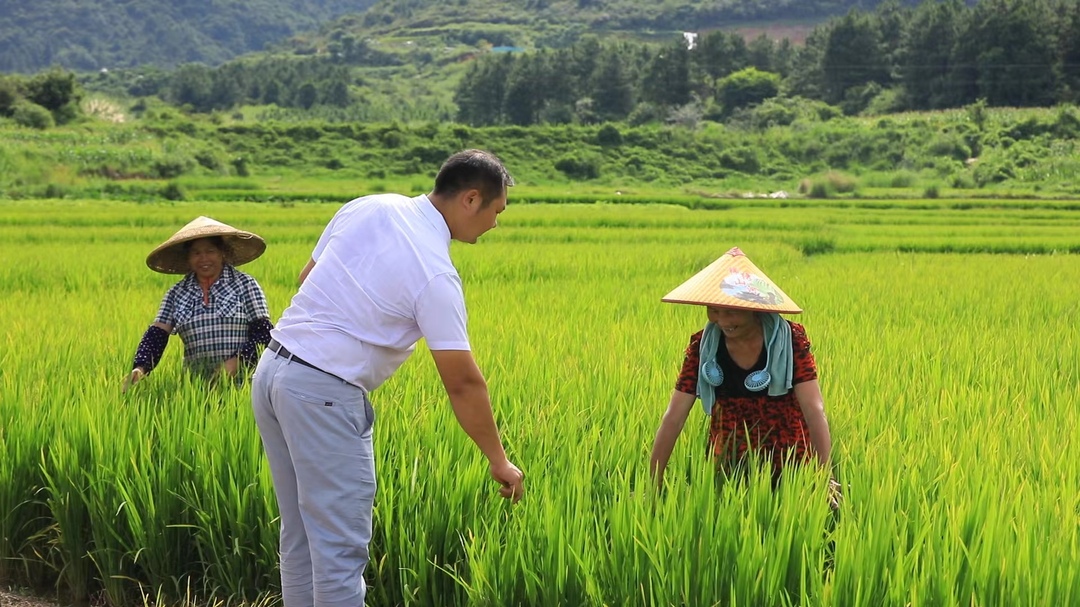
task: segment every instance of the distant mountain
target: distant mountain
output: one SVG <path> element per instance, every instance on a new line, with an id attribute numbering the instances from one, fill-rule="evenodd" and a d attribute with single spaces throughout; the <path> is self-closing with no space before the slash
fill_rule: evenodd
<path id="1" fill-rule="evenodd" d="M 292 37 L 285 46 L 300 54 L 320 54 L 336 40 L 347 38 L 370 41 L 411 39 L 419 43 L 427 39 L 440 48 L 444 45 L 489 46 L 506 50 L 567 47 L 586 34 L 627 36 L 639 39 L 667 40 L 679 32 L 705 32 L 718 29 L 735 30 L 749 38 L 764 35 L 771 39 L 786 38 L 799 45 L 815 25 L 854 9 L 872 11 L 881 5 L 914 6 L 923 0 L 378 0 L 364 14 L 344 16 L 314 32 Z M 970 5 L 977 0 L 961 0 Z"/>
<path id="2" fill-rule="evenodd" d="M 463 22 L 498 24 L 530 23 L 541 27 L 557 23 L 576 23 L 588 30 L 627 31 L 670 30 L 681 29 L 691 31 L 759 21 L 817 20 L 845 13 L 853 8 L 872 10 L 883 0 L 379 0 L 363 17 L 364 26 L 375 28 L 437 28 Z M 921 0 L 889 0 L 901 5 L 915 5 Z"/>
<path id="3" fill-rule="evenodd" d="M 316 29 L 323 23 L 345 14 L 363 12 L 373 4 L 373 0 L 0 0 L 0 72 L 33 72 L 54 65 L 77 70 L 93 70 L 149 64 L 168 67 L 188 62 L 200 62 L 215 65 L 247 52 L 262 50 L 297 33 Z"/>
<path id="4" fill-rule="evenodd" d="M 429 37 L 450 44 L 537 47 L 567 46 L 588 32 L 620 32 L 639 36 L 763 24 L 768 28 L 793 22 L 814 23 L 856 8 L 872 11 L 882 0 L 69 0 L 0 0 L 0 71 L 34 72 L 53 65 L 81 71 L 152 65 L 168 68 L 195 61 L 215 66 L 245 53 L 264 50 L 269 46 L 302 54 L 323 53 L 330 41 L 348 35 L 357 40 L 388 36 Z M 914 5 L 920 0 L 884 0 L 902 5 Z"/>

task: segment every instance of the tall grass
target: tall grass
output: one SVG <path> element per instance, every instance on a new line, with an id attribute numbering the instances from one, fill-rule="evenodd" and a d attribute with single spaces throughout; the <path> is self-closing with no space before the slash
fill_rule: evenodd
<path id="1" fill-rule="evenodd" d="M 1016 207 L 952 210 L 897 206 L 745 207 L 707 212 L 674 206 L 510 205 L 498 228 L 475 246 L 453 245 L 470 310 L 470 336 L 511 456 L 527 473 L 525 500 L 513 507 L 498 498 L 479 454 L 457 426 L 432 363 L 422 348 L 373 398 L 380 417 L 375 432 L 379 487 L 369 580 L 372 605 L 910 605 L 1074 604 L 1080 597 L 1078 510 L 1080 339 L 1069 327 L 1078 310 L 1071 286 L 1080 281 L 1080 257 L 1059 252 L 1080 247 L 1075 211 Z M 194 597 L 231 603 L 274 601 L 276 588 L 276 504 L 245 387 L 205 387 L 179 371 L 181 345 L 174 339 L 160 368 L 126 397 L 118 389 L 139 338 L 174 278 L 151 273 L 142 262 L 150 249 L 195 215 L 205 214 L 266 236 L 268 254 L 245 267 L 265 288 L 275 320 L 287 303 L 320 229 L 337 205 L 167 204 L 19 202 L 0 205 L 0 467 L 0 574 L 5 580 L 57 585 L 68 598 L 126 605 L 191 602 Z M 797 470 L 772 492 L 764 475 L 718 486 L 703 455 L 705 418 L 695 410 L 675 451 L 664 491 L 653 490 L 646 470 L 649 448 L 690 336 L 706 319 L 699 308 L 660 304 L 662 294 L 736 244 L 799 302 L 819 365 L 845 500 L 837 519 L 830 514 L 820 471 Z M 1059 254 L 1011 254 L 1031 247 Z"/>

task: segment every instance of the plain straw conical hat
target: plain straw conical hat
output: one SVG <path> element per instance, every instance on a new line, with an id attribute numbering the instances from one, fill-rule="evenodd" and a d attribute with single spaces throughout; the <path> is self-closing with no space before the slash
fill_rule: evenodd
<path id="1" fill-rule="evenodd" d="M 228 249 L 225 253 L 225 261 L 231 265 L 238 266 L 256 259 L 265 251 L 266 245 L 264 240 L 256 234 L 238 229 L 205 216 L 201 216 L 187 224 L 149 254 L 146 261 L 149 268 L 155 271 L 168 274 L 188 274 L 190 268 L 184 243 L 202 238 L 218 236 L 223 238 Z"/>
<path id="2" fill-rule="evenodd" d="M 690 304 L 779 313 L 801 313 L 802 309 L 759 269 L 754 265 L 738 247 L 734 247 L 708 266 L 663 297 L 662 302 Z"/>

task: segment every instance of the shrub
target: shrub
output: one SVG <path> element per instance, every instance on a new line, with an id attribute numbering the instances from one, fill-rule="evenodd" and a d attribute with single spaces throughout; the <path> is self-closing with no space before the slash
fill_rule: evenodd
<path id="1" fill-rule="evenodd" d="M 837 193 L 855 193 L 858 183 L 855 178 L 837 171 L 829 171 L 820 178 L 804 179 L 800 182 L 798 191 L 811 198 L 826 199 Z"/>
<path id="2" fill-rule="evenodd" d="M 1055 137 L 1063 139 L 1074 139 L 1080 136 L 1080 118 L 1078 118 L 1074 109 L 1066 106 L 1060 106 L 1057 110 L 1052 129 Z"/>
<path id="3" fill-rule="evenodd" d="M 688 103 L 673 109 L 669 112 L 665 122 L 690 129 L 696 129 L 704 115 L 704 107 L 702 103 L 696 99 Z"/>
<path id="4" fill-rule="evenodd" d="M 843 113 L 840 109 L 820 101 L 813 101 L 812 105 L 820 121 L 825 122 L 842 117 Z"/>
<path id="5" fill-rule="evenodd" d="M 622 135 L 618 128 L 611 124 L 606 124 L 599 129 L 596 137 L 598 145 L 607 146 L 618 146 L 622 144 Z"/>
<path id="6" fill-rule="evenodd" d="M 931 156 L 945 157 L 963 161 L 971 156 L 971 150 L 962 137 L 952 134 L 938 134 L 930 143 L 927 151 Z"/>
<path id="7" fill-rule="evenodd" d="M 636 105 L 627 118 L 627 122 L 633 126 L 638 126 L 661 121 L 666 116 L 663 110 L 660 106 L 647 102 L 641 102 Z"/>
<path id="8" fill-rule="evenodd" d="M 53 68 L 32 77 L 26 84 L 26 95 L 27 99 L 44 108 L 52 114 L 56 123 L 63 124 L 72 120 L 79 115 L 79 103 L 82 97 L 82 90 L 76 79 L 75 74 L 58 68 Z"/>
<path id="9" fill-rule="evenodd" d="M 9 116 L 13 112 L 15 105 L 21 98 L 21 94 L 18 85 L 14 79 L 0 76 L 0 116 Z"/>
<path id="10" fill-rule="evenodd" d="M 1015 169 L 1010 162 L 1006 160 L 982 159 L 975 167 L 973 174 L 973 178 L 976 186 L 980 188 L 990 184 L 999 183 L 1015 177 Z"/>
<path id="11" fill-rule="evenodd" d="M 720 152 L 719 159 L 721 166 L 744 173 L 750 174 L 759 172 L 761 167 L 760 157 L 754 148 L 746 147 L 738 147 L 736 148 L 727 148 Z"/>
<path id="12" fill-rule="evenodd" d="M 810 186 L 808 194 L 810 198 L 823 199 L 830 197 L 830 192 L 826 184 L 820 181 L 813 181 Z"/>
<path id="13" fill-rule="evenodd" d="M 403 156 L 419 159 L 420 162 L 432 165 L 441 165 L 442 162 L 456 151 L 456 150 L 434 143 L 427 143 L 423 145 L 415 145 L 405 152 Z"/>
<path id="14" fill-rule="evenodd" d="M 798 188 L 798 192 L 811 198 L 821 199 L 830 198 L 830 193 L 827 185 L 824 181 L 807 178 L 800 181 Z"/>
<path id="15" fill-rule="evenodd" d="M 740 108 L 758 104 L 777 95 L 779 91 L 781 77 L 777 74 L 760 71 L 753 67 L 748 67 L 722 78 L 717 84 L 716 96 L 727 112 Z"/>
<path id="16" fill-rule="evenodd" d="M 242 156 L 238 156 L 233 159 L 231 163 L 237 176 L 246 177 L 250 175 L 247 158 Z"/>
<path id="17" fill-rule="evenodd" d="M 915 177 L 911 172 L 903 171 L 893 175 L 888 183 L 891 188 L 904 188 L 913 186 L 915 182 Z"/>
<path id="18" fill-rule="evenodd" d="M 12 116 L 13 120 L 18 124 L 25 127 L 39 129 L 46 129 L 51 127 L 55 124 L 53 116 L 48 110 L 41 106 L 30 102 L 22 101 L 15 104 Z"/>
<path id="19" fill-rule="evenodd" d="M 196 163 L 206 169 L 215 172 L 220 172 L 223 167 L 223 163 L 218 155 L 208 150 L 201 150 L 194 155 L 194 158 Z"/>
<path id="20" fill-rule="evenodd" d="M 186 199 L 186 194 L 183 188 L 178 183 L 173 181 L 164 186 L 159 192 L 161 196 L 167 200 L 174 201 L 181 201 Z"/>
<path id="21" fill-rule="evenodd" d="M 151 165 L 151 171 L 153 176 L 164 179 L 171 179 L 179 176 L 187 172 L 192 168 L 194 163 L 190 158 L 176 154 L 172 154 L 156 159 Z"/>
<path id="22" fill-rule="evenodd" d="M 869 101 L 862 113 L 865 115 L 881 115 L 894 113 L 902 111 L 906 108 L 906 102 L 904 101 L 902 88 L 889 88 L 880 91 Z"/>
<path id="23" fill-rule="evenodd" d="M 753 125 L 759 128 L 766 128 L 772 126 L 787 126 L 793 123 L 798 117 L 797 109 L 790 99 L 773 98 L 765 101 L 752 110 L 751 121 Z"/>
<path id="24" fill-rule="evenodd" d="M 849 115 L 856 115 L 861 113 L 870 106 L 871 101 L 884 91 L 880 84 L 872 81 L 865 84 L 850 87 L 845 91 L 843 100 L 839 103 L 844 114 Z"/>
<path id="25" fill-rule="evenodd" d="M 49 183 L 46 187 L 43 193 L 43 198 L 50 199 L 59 199 L 64 198 L 67 192 L 64 187 L 54 183 Z"/>
<path id="26" fill-rule="evenodd" d="M 857 187 L 857 180 L 852 176 L 836 171 L 830 171 L 825 174 L 825 179 L 829 187 L 834 191 L 840 193 L 850 193 L 855 191 Z"/>
<path id="27" fill-rule="evenodd" d="M 554 164 L 555 168 L 571 179 L 580 180 L 594 179 L 600 176 L 600 159 L 595 156 L 585 156 L 567 155 L 558 159 Z"/>
<path id="28" fill-rule="evenodd" d="M 390 126 L 377 136 L 384 147 L 391 149 L 395 149 L 400 147 L 405 143 L 406 137 L 396 126 Z"/>
<path id="29" fill-rule="evenodd" d="M 971 174 L 963 173 L 953 175 L 950 181 L 951 188 L 960 189 L 972 189 L 976 187 L 974 179 Z"/>
<path id="30" fill-rule="evenodd" d="M 544 104 L 539 113 L 539 122 L 549 124 L 569 124 L 573 122 L 575 118 L 574 107 L 567 103 L 558 103 L 549 101 Z"/>

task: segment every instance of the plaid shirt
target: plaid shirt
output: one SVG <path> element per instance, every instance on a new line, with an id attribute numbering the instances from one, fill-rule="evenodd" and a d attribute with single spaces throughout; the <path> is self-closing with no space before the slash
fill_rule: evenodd
<path id="1" fill-rule="evenodd" d="M 250 321 L 270 318 L 264 292 L 254 278 L 226 264 L 219 278 L 211 285 L 208 305 L 203 304 L 202 288 L 194 274 L 190 273 L 167 292 L 154 322 L 169 324 L 184 343 L 184 365 L 194 369 L 212 369 L 225 360 L 235 355 L 248 339 Z"/>

